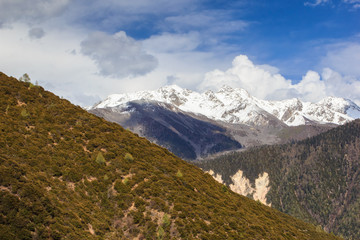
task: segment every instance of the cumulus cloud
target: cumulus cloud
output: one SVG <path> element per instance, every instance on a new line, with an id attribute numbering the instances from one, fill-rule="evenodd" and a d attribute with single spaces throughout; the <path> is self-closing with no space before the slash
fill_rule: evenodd
<path id="1" fill-rule="evenodd" d="M 224 85 L 228 85 L 233 87 L 237 87 L 244 88 L 252 94 L 260 98 L 264 99 L 269 97 L 273 93 L 278 90 L 283 89 L 288 89 L 291 85 L 291 81 L 286 79 L 279 74 L 273 74 L 267 70 L 264 69 L 264 66 L 257 66 L 244 55 L 239 55 L 234 59 L 232 63 L 232 67 L 224 72 L 220 70 L 215 70 L 207 73 L 204 80 L 199 87 L 202 90 L 213 89 L 217 89 Z"/>
<path id="2" fill-rule="evenodd" d="M 143 50 L 141 43 L 126 35 L 126 32 L 121 31 L 113 35 L 109 35 L 103 32 L 95 32 L 89 35 L 81 44 L 81 52 L 85 55 L 91 57 L 96 63 L 102 75 L 122 78 L 122 77 L 143 75 L 150 72 L 156 68 L 158 64 L 157 59 Z"/>
<path id="3" fill-rule="evenodd" d="M 45 31 L 41 28 L 33 28 L 29 30 L 28 34 L 30 38 L 34 39 L 38 39 L 42 38 L 45 34 Z"/>
<path id="4" fill-rule="evenodd" d="M 235 58 L 232 64 L 232 67 L 225 71 L 217 70 L 206 73 L 204 80 L 197 86 L 201 90 L 217 90 L 224 85 L 228 85 L 233 87 L 246 89 L 251 94 L 261 99 L 275 100 L 279 100 L 296 97 L 305 101 L 316 102 L 327 96 L 332 96 L 348 98 L 360 104 L 360 80 L 353 77 L 344 76 L 329 68 L 324 68 L 321 75 L 314 71 L 308 71 L 298 83 L 293 83 L 285 78 L 276 71 L 277 69 L 270 66 L 256 65 L 244 55 L 240 55 Z"/>
<path id="5" fill-rule="evenodd" d="M 326 94 L 328 95 L 344 97 L 344 98 L 348 98 L 354 101 L 359 105 L 360 105 L 360 79 L 358 78 L 353 77 L 349 76 L 344 76 L 333 70 L 329 68 L 325 68 L 322 74 L 322 78 L 325 83 Z"/>
<path id="6" fill-rule="evenodd" d="M 45 19 L 52 18 L 62 13 L 67 7 L 71 0 L 30 0 L 32 1 L 24 0 L 0 0 L 0 23 L 10 23 L 16 21 L 26 21 L 27 23 L 32 22 L 37 22 Z"/>
<path id="7" fill-rule="evenodd" d="M 325 67 L 329 67 L 345 75 L 350 75 L 356 77 L 360 77 L 360 69 L 359 65 L 360 61 L 360 43 L 340 43 L 329 47 L 330 48 L 328 52 L 321 62 L 321 65 Z"/>
<path id="8" fill-rule="evenodd" d="M 298 97 L 307 101 L 314 102 L 318 101 L 326 96 L 325 82 L 321 81 L 321 77 L 319 73 L 309 70 L 306 74 L 298 84 L 292 86 L 290 87 L 295 89 L 297 93 L 297 97 Z"/>

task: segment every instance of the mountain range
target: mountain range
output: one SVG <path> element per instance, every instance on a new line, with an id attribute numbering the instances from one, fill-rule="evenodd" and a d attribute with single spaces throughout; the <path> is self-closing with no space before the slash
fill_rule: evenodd
<path id="1" fill-rule="evenodd" d="M 322 100 L 317 103 L 303 102 L 297 98 L 279 101 L 271 101 L 261 100 L 249 94 L 246 90 L 238 88 L 232 88 L 228 86 L 223 86 L 217 93 L 210 90 L 203 93 L 194 92 L 190 90 L 181 88 L 175 85 L 171 85 L 159 89 L 155 91 L 143 91 L 132 93 L 110 95 L 103 101 L 90 108 L 90 109 L 103 108 L 111 108 L 124 106 L 129 102 L 137 100 L 148 101 L 155 101 L 170 104 L 185 112 L 191 113 L 204 116 L 210 119 L 233 124 L 245 124 L 253 126 L 260 126 L 269 125 L 272 118 L 274 117 L 289 126 L 297 126 L 312 123 L 324 123 L 343 124 L 352 120 L 360 117 L 360 107 L 350 100 L 341 98 L 329 97 Z"/>
<path id="2" fill-rule="evenodd" d="M 69 101 L 60 98 L 38 86 L 11 78 L 0 72 L 0 239 L 95 239 L 268 239 L 340 239 L 332 234 L 328 234 L 319 227 L 309 224 L 233 192 L 227 187 L 215 181 L 212 177 L 193 165 L 177 157 L 168 151 L 126 130 L 117 124 L 109 122 L 85 111 L 80 107 L 72 105 Z"/>
<path id="3" fill-rule="evenodd" d="M 238 150 L 253 146 L 268 144 L 283 143 L 295 140 L 299 140 L 316 135 L 329 129 L 360 117 L 360 107 L 350 100 L 332 97 L 325 98 L 317 103 L 303 102 L 298 99 L 292 99 L 280 101 L 267 101 L 258 99 L 250 95 L 247 91 L 224 86 L 218 92 L 208 91 L 200 93 L 181 88 L 175 85 L 171 85 L 154 91 L 143 91 L 132 93 L 110 95 L 104 100 L 88 109 L 89 111 L 110 121 L 116 122 L 133 131 L 168 149 L 177 155 L 189 160 L 203 158 L 207 156 L 232 150 Z M 206 133 L 200 129 L 207 129 Z"/>

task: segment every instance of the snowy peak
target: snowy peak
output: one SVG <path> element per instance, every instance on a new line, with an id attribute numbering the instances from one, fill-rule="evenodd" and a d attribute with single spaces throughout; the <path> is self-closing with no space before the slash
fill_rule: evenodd
<path id="1" fill-rule="evenodd" d="M 333 111 L 340 112 L 349 116 L 355 119 L 360 118 L 360 107 L 355 104 L 354 102 L 348 99 L 332 97 L 327 97 L 319 102 L 318 104 L 325 106 L 328 108 L 332 109 Z"/>
<path id="2" fill-rule="evenodd" d="M 128 103 L 134 101 L 155 101 L 169 104 L 183 111 L 199 115 L 205 116 L 211 119 L 236 124 L 259 125 L 267 125 L 275 118 L 284 123 L 290 126 L 296 126 L 311 123 L 326 123 L 343 124 L 352 120 L 360 117 L 360 107 L 351 101 L 341 98 L 329 97 L 324 99 L 317 103 L 303 102 L 296 98 L 279 101 L 267 101 L 258 99 L 250 95 L 246 90 L 239 88 L 232 88 L 228 86 L 223 86 L 219 91 L 215 92 L 209 90 L 203 93 L 196 92 L 182 88 L 176 85 L 169 85 L 154 91 L 141 91 L 133 93 L 121 94 L 114 94 L 109 96 L 103 101 L 98 104 L 93 106 L 92 109 L 99 108 L 117 108 L 125 106 Z"/>

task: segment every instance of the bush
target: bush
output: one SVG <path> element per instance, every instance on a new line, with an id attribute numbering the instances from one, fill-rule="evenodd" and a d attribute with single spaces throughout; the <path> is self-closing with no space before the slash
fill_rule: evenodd
<path id="1" fill-rule="evenodd" d="M 163 228 L 162 228 L 160 225 L 158 229 L 158 232 L 157 236 L 158 234 L 158 239 L 163 239 L 165 233 Z"/>
<path id="2" fill-rule="evenodd" d="M 133 157 L 130 153 L 126 153 L 125 156 L 125 160 L 131 162 L 135 159 Z"/>
<path id="3" fill-rule="evenodd" d="M 176 174 L 177 177 L 179 178 L 183 177 L 183 175 L 181 171 L 179 169 Z"/>
<path id="4" fill-rule="evenodd" d="M 26 109 L 22 109 L 21 112 L 21 116 L 24 117 L 28 117 L 29 115 L 29 114 Z"/>
<path id="5" fill-rule="evenodd" d="M 163 221 L 162 219 L 163 223 L 163 227 L 165 228 L 169 226 L 171 222 L 170 221 L 169 215 L 165 213 L 163 217 Z"/>
<path id="6" fill-rule="evenodd" d="M 104 157 L 102 153 L 100 152 L 99 152 L 96 158 L 96 162 L 99 164 L 103 164 L 102 165 L 106 163 L 104 162 L 106 162 Z"/>

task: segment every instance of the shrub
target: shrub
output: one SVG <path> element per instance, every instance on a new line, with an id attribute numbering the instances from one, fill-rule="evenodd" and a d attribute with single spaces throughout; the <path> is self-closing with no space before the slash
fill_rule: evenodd
<path id="1" fill-rule="evenodd" d="M 164 228 L 168 227 L 169 226 L 171 222 L 170 221 L 169 215 L 165 213 L 163 217 L 163 224 Z"/>
<path id="2" fill-rule="evenodd" d="M 176 174 L 177 177 L 179 178 L 183 177 L 183 175 L 181 171 L 179 169 Z"/>
<path id="3" fill-rule="evenodd" d="M 131 162 L 135 159 L 133 157 L 130 153 L 126 153 L 125 156 L 125 160 Z"/>
<path id="4" fill-rule="evenodd" d="M 96 162 L 99 164 L 105 164 L 105 162 L 106 162 L 104 157 L 102 153 L 100 152 L 99 152 L 96 158 Z"/>
<path id="5" fill-rule="evenodd" d="M 22 109 L 21 114 L 22 117 L 28 117 L 29 115 L 29 114 L 26 109 Z"/>
<path id="6" fill-rule="evenodd" d="M 160 225 L 158 229 L 158 233 L 157 236 L 158 234 L 158 239 L 163 239 L 164 235 L 164 233 L 165 233 L 163 228 L 162 228 Z"/>

